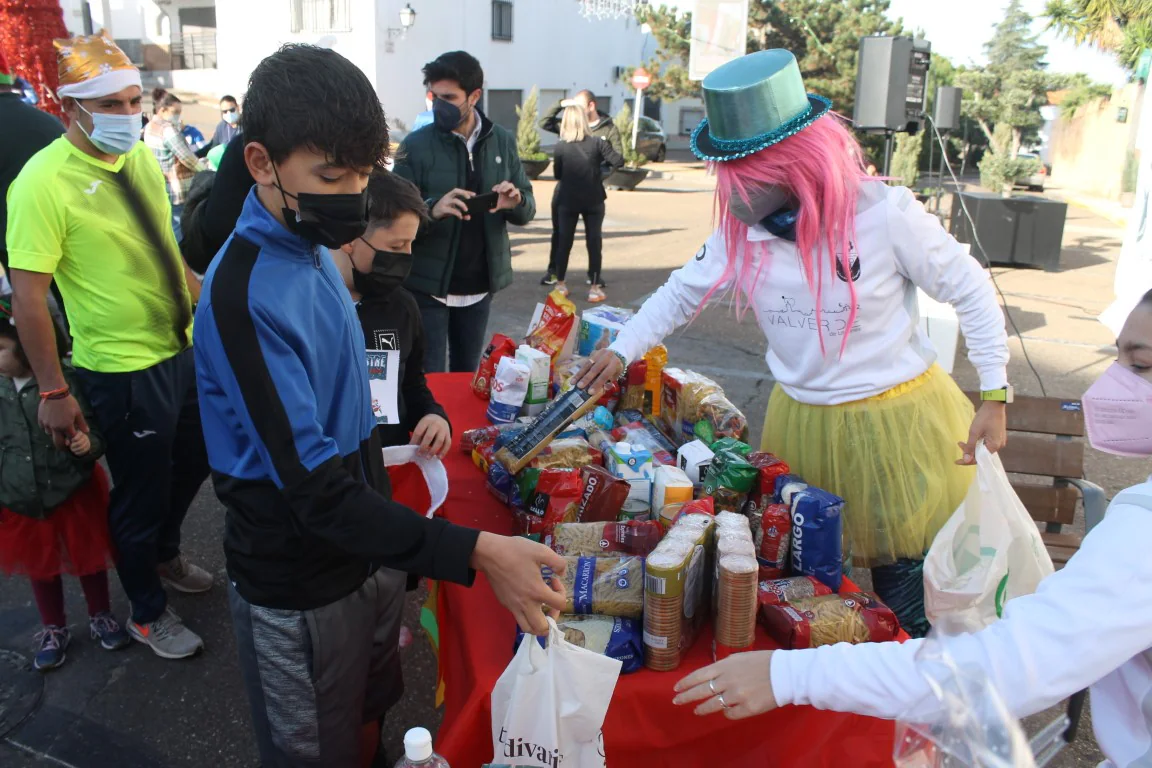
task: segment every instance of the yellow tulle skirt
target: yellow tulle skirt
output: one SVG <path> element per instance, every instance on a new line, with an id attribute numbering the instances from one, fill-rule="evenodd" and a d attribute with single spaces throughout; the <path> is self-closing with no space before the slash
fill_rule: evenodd
<path id="1" fill-rule="evenodd" d="M 870 399 L 832 406 L 807 405 L 792 399 L 778 385 L 770 396 L 761 448 L 778 456 L 810 484 L 834 493 L 846 501 L 842 516 L 846 541 L 857 567 L 871 567 L 889 564 L 900 558 L 922 558 L 937 533 L 965 497 L 974 476 L 974 468 L 954 465 L 961 453 L 956 443 L 966 440 L 974 414 L 973 406 L 948 374 L 936 365 L 921 376 Z"/>

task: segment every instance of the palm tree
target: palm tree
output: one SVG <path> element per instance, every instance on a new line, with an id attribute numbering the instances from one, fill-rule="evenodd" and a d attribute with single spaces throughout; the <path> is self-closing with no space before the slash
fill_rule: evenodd
<path id="1" fill-rule="evenodd" d="M 1122 65 L 1133 69 L 1143 50 L 1152 47 L 1152 4 L 1146 0 L 1048 0 L 1045 13 L 1049 20 L 1048 27 L 1079 44 L 1087 43 L 1102 50 L 1116 53 Z"/>

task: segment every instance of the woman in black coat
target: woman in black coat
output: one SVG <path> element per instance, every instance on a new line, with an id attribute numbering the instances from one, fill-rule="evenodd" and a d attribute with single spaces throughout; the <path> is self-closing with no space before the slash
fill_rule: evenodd
<path id="1" fill-rule="evenodd" d="M 588 273 L 592 282 L 588 297 L 589 302 L 602 302 L 605 298 L 601 276 L 602 256 L 602 227 L 604 219 L 606 194 L 602 181 L 602 166 L 606 164 L 615 170 L 624 164 L 623 158 L 607 141 L 592 135 L 582 106 L 565 106 L 561 123 L 560 140 L 555 147 L 553 163 L 555 177 L 559 184 L 557 196 L 559 234 L 555 268 L 558 281 L 555 288 L 567 295 L 568 291 L 564 281 L 578 221 L 583 216 L 589 259 Z"/>

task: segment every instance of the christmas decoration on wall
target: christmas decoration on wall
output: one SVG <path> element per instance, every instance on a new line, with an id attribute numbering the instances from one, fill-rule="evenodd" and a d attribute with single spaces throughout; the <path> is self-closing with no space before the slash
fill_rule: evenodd
<path id="1" fill-rule="evenodd" d="M 21 77 L 28 81 L 38 93 L 40 108 L 63 119 L 56 93 L 58 75 L 56 50 L 53 45 L 53 39 L 69 37 L 59 0 L 0 0 L 0 49 L 7 59 L 14 77 Z"/>

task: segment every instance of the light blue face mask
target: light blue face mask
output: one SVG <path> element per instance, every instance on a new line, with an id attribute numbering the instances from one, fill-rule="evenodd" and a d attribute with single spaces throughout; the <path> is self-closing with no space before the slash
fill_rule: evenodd
<path id="1" fill-rule="evenodd" d="M 92 118 L 93 128 L 90 134 L 80 123 L 80 129 L 97 149 L 108 154 L 121 155 L 128 153 L 141 138 L 142 121 L 139 113 L 125 114 L 92 113 L 85 109 L 77 102 L 78 108 Z"/>

